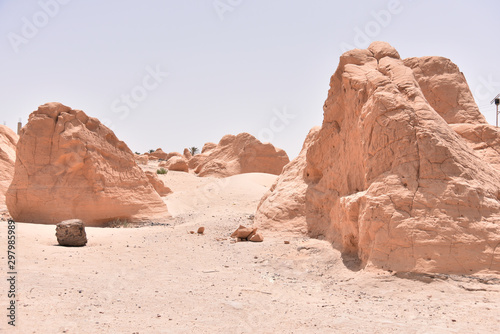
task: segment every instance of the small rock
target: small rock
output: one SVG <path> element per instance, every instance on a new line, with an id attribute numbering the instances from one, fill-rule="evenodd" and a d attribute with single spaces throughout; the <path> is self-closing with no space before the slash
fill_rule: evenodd
<path id="1" fill-rule="evenodd" d="M 284 244 L 290 244 L 290 241 L 284 241 Z"/>
<path id="2" fill-rule="evenodd" d="M 199 227 L 197 233 L 200 234 L 204 234 L 205 228 L 203 227 Z"/>
<path id="3" fill-rule="evenodd" d="M 70 246 L 77 247 L 86 246 L 87 241 L 84 222 L 78 219 L 73 219 L 64 221 L 56 225 L 56 235 L 59 245 L 64 246 Z"/>
<path id="4" fill-rule="evenodd" d="M 190 234 L 194 234 L 196 232 L 194 231 L 189 231 Z"/>
<path id="5" fill-rule="evenodd" d="M 262 234 L 260 233 L 256 233 L 254 234 L 249 238 L 248 239 L 249 241 L 256 242 L 262 242 L 264 239 Z"/>
<path id="6" fill-rule="evenodd" d="M 248 228 L 242 225 L 240 225 L 236 231 L 230 236 L 233 238 L 242 239 L 246 239 L 250 236 L 256 233 L 257 229 Z"/>

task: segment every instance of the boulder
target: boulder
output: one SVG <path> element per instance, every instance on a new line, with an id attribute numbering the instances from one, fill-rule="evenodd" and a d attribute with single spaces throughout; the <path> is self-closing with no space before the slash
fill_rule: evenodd
<path id="1" fill-rule="evenodd" d="M 78 219 L 70 219 L 57 224 L 56 227 L 56 234 L 57 240 L 59 245 L 64 246 L 81 247 L 87 245 L 87 240 L 84 223 Z"/>
<path id="2" fill-rule="evenodd" d="M 176 171 L 184 172 L 188 172 L 188 163 L 187 161 L 184 157 L 180 156 L 172 156 L 166 161 L 160 163 L 158 167 L 163 167 L 169 170 Z"/>
<path id="3" fill-rule="evenodd" d="M 171 189 L 169 187 L 165 186 L 164 182 L 158 177 L 157 173 L 152 172 L 150 171 L 146 171 L 145 173 L 149 181 L 160 196 L 165 196 L 170 194 L 173 193 Z"/>
<path id="4" fill-rule="evenodd" d="M 133 153 L 124 142 L 118 140 L 114 133 L 97 119 L 87 116 L 82 110 L 74 110 L 59 103 L 49 103 L 41 106 L 31 114 L 18 142 L 14 179 L 8 190 L 6 202 L 10 213 L 15 220 L 20 222 L 54 224 L 58 222 L 76 217 L 85 221 L 88 226 L 103 226 L 116 219 L 125 219 L 130 222 L 140 222 L 155 219 L 164 219 L 169 217 L 166 205 L 150 183 L 146 175 L 136 164 Z"/>
<path id="5" fill-rule="evenodd" d="M 177 152 L 170 152 L 169 154 L 168 152 L 166 159 L 164 160 L 168 161 L 170 158 L 175 157 L 179 157 L 184 158 L 184 157 L 181 153 Z"/>
<path id="6" fill-rule="evenodd" d="M 245 173 L 249 173 L 258 172 L 279 175 L 284 166 L 290 161 L 285 151 L 275 148 L 272 144 L 266 143 L 262 143 L 254 137 L 247 133 L 241 133 L 236 136 L 232 135 L 227 135 L 223 137 L 215 148 L 208 149 L 206 144 L 201 154 L 194 156 L 190 161 L 189 166 L 197 174 L 202 177 L 206 176 L 225 177 Z"/>
<path id="7" fill-rule="evenodd" d="M 305 197 L 305 217 L 309 235 L 328 240 L 348 259 L 357 258 L 361 267 L 370 266 L 401 272 L 429 272 L 467 274 L 482 272 L 500 273 L 500 190 L 500 175 L 493 165 L 484 161 L 465 139 L 465 132 L 448 124 L 482 125 L 482 121 L 471 105 L 466 83 L 462 82 L 455 69 L 435 69 L 437 78 L 447 78 L 451 71 L 459 87 L 442 87 L 429 83 L 431 91 L 438 92 L 434 100 L 419 82 L 419 73 L 415 74 L 408 61 L 401 60 L 397 51 L 387 43 L 375 42 L 366 50 L 353 50 L 342 54 L 338 68 L 331 79 L 329 92 L 324 107 L 324 122 L 316 137 L 307 150 L 304 180 L 307 186 Z M 454 89 L 456 103 L 446 94 Z M 427 72 L 426 77 L 433 77 L 432 72 Z"/>
<path id="8" fill-rule="evenodd" d="M 168 156 L 168 154 L 164 152 L 161 148 L 158 148 L 157 150 L 151 153 L 150 154 L 150 158 L 152 157 L 156 160 L 166 160 Z"/>
<path id="9" fill-rule="evenodd" d="M 192 157 L 192 155 L 189 149 L 187 148 L 185 148 L 183 152 L 183 155 L 185 159 L 190 160 Z"/>
<path id="10" fill-rule="evenodd" d="M 6 126 L 0 124 L 0 208 L 5 206 L 5 194 L 8 188 L 12 181 L 14 174 L 14 170 L 16 155 L 16 146 L 19 138 L 17 134 L 12 130 Z"/>
<path id="11" fill-rule="evenodd" d="M 296 232 L 307 233 L 307 225 L 305 215 L 305 198 L 307 187 L 304 178 L 304 172 L 306 165 L 306 154 L 309 147 L 315 140 L 319 131 L 320 127 L 314 127 L 310 131 L 298 156 L 284 167 L 283 171 L 275 182 L 261 200 L 257 208 L 254 220 L 254 224 L 261 228 L 291 232 Z"/>

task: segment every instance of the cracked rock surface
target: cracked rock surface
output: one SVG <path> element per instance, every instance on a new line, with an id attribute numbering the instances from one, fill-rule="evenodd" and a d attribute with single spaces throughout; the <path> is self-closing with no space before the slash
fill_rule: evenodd
<path id="1" fill-rule="evenodd" d="M 485 128 L 492 132 L 475 104 L 464 77 L 452 62 L 444 58 L 436 57 L 401 59 L 397 51 L 387 43 L 373 42 L 368 49 L 348 51 L 341 56 L 339 66 L 331 79 L 328 97 L 324 105 L 324 122 L 316 138 L 306 151 L 304 173 L 305 219 L 309 235 L 331 241 L 346 257 L 353 256 L 359 259 L 361 266 L 373 266 L 396 271 L 459 273 L 500 272 L 500 175 L 495 165 L 497 157 L 495 147 L 497 135 L 478 130 Z M 286 192 L 279 186 L 271 190 L 283 195 L 282 202 L 286 203 Z M 279 229 L 285 222 L 277 219 L 274 226 Z M 262 225 L 257 213 L 256 224 Z"/>

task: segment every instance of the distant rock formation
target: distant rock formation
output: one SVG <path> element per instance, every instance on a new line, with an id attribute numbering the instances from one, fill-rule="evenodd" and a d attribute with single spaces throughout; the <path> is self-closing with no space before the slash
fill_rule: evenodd
<path id="1" fill-rule="evenodd" d="M 186 160 L 190 160 L 192 157 L 192 155 L 189 149 L 187 148 L 185 148 L 183 152 L 183 155 Z"/>
<path id="2" fill-rule="evenodd" d="M 304 210 L 309 235 L 330 240 L 345 255 L 358 257 L 362 266 L 370 265 L 394 271 L 435 272 L 470 274 L 483 271 L 500 272 L 500 172 L 494 166 L 496 158 L 484 158 L 498 150 L 496 135 L 487 134 L 491 129 L 478 112 L 465 80 L 455 65 L 443 58 L 413 58 L 403 61 L 396 50 L 386 43 L 375 42 L 366 50 L 353 50 L 342 54 L 338 68 L 331 79 L 328 97 L 324 105 L 324 121 L 321 129 L 307 150 L 305 172 L 306 193 Z M 265 210 L 265 198 L 256 217 L 256 224 L 264 226 L 276 210 L 274 205 Z M 283 186 L 283 210 L 289 210 L 284 199 L 290 197 Z M 276 227 L 289 227 L 285 221 L 276 221 Z M 279 213 L 286 219 L 290 213 Z"/>
<path id="3" fill-rule="evenodd" d="M 201 153 L 206 153 L 211 150 L 215 149 L 217 146 L 217 144 L 209 142 L 205 143 L 202 149 Z"/>
<path id="4" fill-rule="evenodd" d="M 222 138 L 217 146 L 213 147 L 210 143 L 205 144 L 201 153 L 194 156 L 189 162 L 189 168 L 194 170 L 195 173 L 202 177 L 206 176 L 225 177 L 245 173 L 259 172 L 279 175 L 285 165 L 289 162 L 289 158 L 284 150 L 275 148 L 272 144 L 266 143 L 262 143 L 250 134 L 246 133 L 241 133 L 236 136 L 232 135 L 227 135 Z"/>
<path id="5" fill-rule="evenodd" d="M 310 131 L 306 138 L 301 151 L 298 156 L 284 167 L 283 171 L 275 182 L 261 200 L 259 204 L 256 212 L 254 221 L 258 227 L 262 228 L 306 233 L 308 231 L 305 214 L 305 198 L 307 187 L 304 177 L 304 173 L 306 165 L 306 154 L 309 147 L 315 140 L 321 127 L 314 127 Z"/>
<path id="6" fill-rule="evenodd" d="M 8 188 L 11 183 L 13 178 L 16 155 L 16 146 L 19 138 L 17 134 L 12 130 L 6 126 L 0 124 L 0 208 L 5 206 L 5 194 Z"/>
<path id="7" fill-rule="evenodd" d="M 166 161 L 164 161 L 159 164 L 159 167 L 163 167 L 169 170 L 173 171 L 188 172 L 188 163 L 185 157 L 183 156 L 178 156 L 174 155 L 176 156 L 172 156 Z"/>
<path id="8" fill-rule="evenodd" d="M 157 150 L 151 153 L 150 152 L 150 157 L 154 157 L 156 160 L 163 159 L 161 160 L 166 160 L 168 156 L 168 154 L 164 152 L 161 148 L 158 148 Z"/>
<path id="9" fill-rule="evenodd" d="M 102 226 L 113 220 L 119 219 L 136 222 L 169 217 L 167 207 L 134 160 L 134 155 L 124 142 L 118 140 L 112 131 L 95 118 L 90 117 L 80 110 L 74 110 L 59 103 L 46 103 L 31 114 L 18 143 L 14 179 L 7 193 L 7 206 L 12 217 L 19 222 L 53 224 L 70 219 L 81 219 L 89 226 Z"/>

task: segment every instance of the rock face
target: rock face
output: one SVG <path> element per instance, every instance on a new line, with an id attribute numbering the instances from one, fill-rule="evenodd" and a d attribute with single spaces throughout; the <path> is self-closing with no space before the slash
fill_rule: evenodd
<path id="1" fill-rule="evenodd" d="M 481 158 L 498 168 L 500 167 L 500 131 L 494 126 L 488 124 L 476 105 L 464 76 L 456 65 L 448 59 L 441 57 L 423 57 L 421 58 L 409 58 L 404 60 L 404 64 L 412 69 L 425 97 L 436 112 L 442 116 L 450 125 L 469 145 Z"/>
<path id="2" fill-rule="evenodd" d="M 150 171 L 146 171 L 145 173 L 149 181 L 160 196 L 165 196 L 172 193 L 172 191 L 169 187 L 165 186 L 164 181 L 160 180 L 157 174 Z"/>
<path id="3" fill-rule="evenodd" d="M 137 162 L 137 163 L 147 165 L 149 161 L 149 156 L 147 155 L 136 155 L 135 158 Z"/>
<path id="4" fill-rule="evenodd" d="M 56 225 L 56 235 L 59 245 L 64 246 L 81 247 L 87 245 L 87 240 L 84 223 L 78 219 L 73 219 L 64 221 Z"/>
<path id="5" fill-rule="evenodd" d="M 6 126 L 0 124 L 0 207 L 5 207 L 5 194 L 13 178 L 16 155 L 16 146 L 19 138 L 16 133 Z"/>
<path id="6" fill-rule="evenodd" d="M 450 127 L 462 137 L 482 160 L 489 163 L 500 171 L 500 130 L 493 125 L 485 124 L 465 124 L 451 124 Z"/>
<path id="7" fill-rule="evenodd" d="M 466 138 L 472 136 L 455 124 L 470 126 L 484 126 L 481 116 L 477 114 L 464 79 L 452 65 L 440 60 L 444 67 L 436 69 L 436 77 L 429 71 L 428 61 L 416 59 L 405 61 L 401 60 L 396 50 L 386 43 L 375 42 L 366 50 L 353 50 L 341 55 L 339 66 L 331 79 L 330 88 L 324 107 L 324 119 L 322 127 L 306 153 L 305 181 L 307 185 L 305 200 L 306 221 L 310 235 L 329 240 L 347 257 L 356 256 L 362 264 L 397 271 L 434 272 L 470 274 L 483 271 L 500 273 L 500 175 L 493 165 L 482 160 L 480 155 L 457 132 Z M 426 81 L 429 88 L 422 87 L 419 83 L 425 77 L 434 79 Z M 457 87 L 450 87 L 448 83 L 457 79 Z M 454 90 L 458 93 L 448 96 Z"/>
<path id="8" fill-rule="evenodd" d="M 269 229 L 277 229 L 281 231 L 301 232 L 306 234 L 307 230 L 307 225 L 305 215 L 305 198 L 307 187 L 304 178 L 304 173 L 306 165 L 306 154 L 309 147 L 315 140 L 321 127 L 314 127 L 309 133 L 298 156 L 284 167 L 283 171 L 275 182 L 261 200 L 257 209 L 254 220 L 255 224 L 259 227 Z"/>
<path id="9" fill-rule="evenodd" d="M 461 123 L 478 124 L 487 124 L 486 120 L 479 110 L 463 74 L 459 70 L 458 66 L 448 59 L 443 57 L 421 57 L 417 58 L 408 58 L 403 61 L 404 65 L 412 69 L 414 76 L 418 83 L 423 94 L 433 109 L 449 124 Z"/>
<path id="10" fill-rule="evenodd" d="M 268 143 L 264 144 L 248 133 L 241 133 L 236 136 L 232 135 L 227 135 L 222 138 L 217 146 L 212 149 L 210 144 L 205 144 L 201 154 L 194 156 L 189 162 L 189 168 L 194 169 L 195 173 L 202 177 L 206 176 L 225 177 L 245 173 L 259 172 L 279 175 L 284 166 L 290 161 L 285 151 L 276 148 L 271 144 Z"/>
<path id="11" fill-rule="evenodd" d="M 180 156 L 171 156 L 167 161 L 159 163 L 159 167 L 163 167 L 169 170 L 176 171 L 184 172 L 188 172 L 188 163 L 186 159 L 184 157 Z"/>
<path id="12" fill-rule="evenodd" d="M 14 179 L 8 190 L 6 202 L 10 213 L 16 221 L 34 223 L 54 224 L 64 220 L 76 218 L 84 220 L 88 226 L 100 226 L 117 219 L 125 219 L 130 222 L 138 222 L 153 219 L 162 219 L 169 216 L 166 206 L 145 175 L 135 162 L 134 155 L 125 143 L 117 139 L 113 132 L 94 118 L 89 117 L 82 111 L 72 109 L 59 103 L 49 103 L 41 106 L 30 115 L 28 123 L 23 129 L 17 147 L 17 154 Z"/>
<path id="13" fill-rule="evenodd" d="M 201 153 L 206 153 L 211 150 L 215 149 L 217 146 L 217 144 L 209 142 L 207 143 L 205 143 L 202 149 Z"/>

